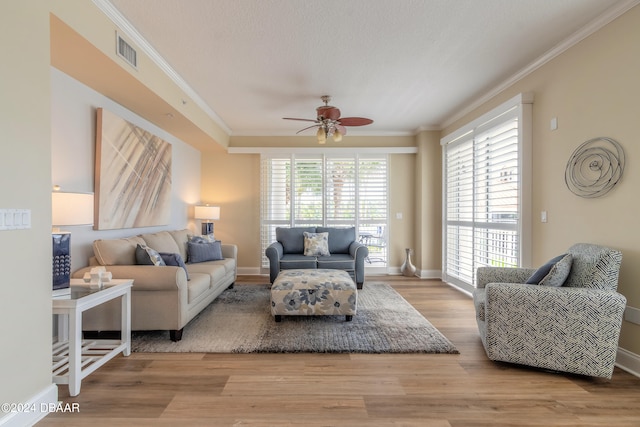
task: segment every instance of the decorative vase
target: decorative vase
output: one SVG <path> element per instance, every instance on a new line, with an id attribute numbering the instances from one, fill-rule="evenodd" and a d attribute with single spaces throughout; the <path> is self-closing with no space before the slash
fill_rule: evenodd
<path id="1" fill-rule="evenodd" d="M 412 264 L 411 257 L 412 250 L 410 248 L 406 248 L 405 251 L 406 251 L 406 255 L 405 260 L 401 267 L 401 272 L 404 276 L 411 277 L 415 276 L 416 271 L 416 267 Z"/>

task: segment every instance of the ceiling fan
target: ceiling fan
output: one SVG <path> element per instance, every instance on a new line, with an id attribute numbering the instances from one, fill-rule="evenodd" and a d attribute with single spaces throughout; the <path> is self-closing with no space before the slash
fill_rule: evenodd
<path id="1" fill-rule="evenodd" d="M 291 118 L 282 118 L 286 120 L 293 120 L 313 122 L 316 124 L 299 130 L 296 134 L 300 133 L 311 128 L 318 127 L 317 136 L 319 144 L 325 144 L 328 137 L 332 137 L 335 142 L 340 142 L 342 138 L 347 132 L 345 126 L 362 126 L 374 123 L 371 119 L 359 117 L 340 117 L 341 113 L 339 109 L 328 104 L 331 100 L 331 96 L 325 95 L 320 98 L 326 104 L 316 108 L 317 116 L 315 120 L 311 119 Z"/>

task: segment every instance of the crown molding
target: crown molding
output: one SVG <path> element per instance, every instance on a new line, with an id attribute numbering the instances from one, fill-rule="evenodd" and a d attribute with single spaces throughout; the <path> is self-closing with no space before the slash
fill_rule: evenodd
<path id="1" fill-rule="evenodd" d="M 346 152 L 360 154 L 414 154 L 418 152 L 417 147 L 336 147 L 314 146 L 308 147 L 229 147 L 226 151 L 230 154 L 266 154 L 270 155 L 311 154 L 343 154 Z"/>
<path id="2" fill-rule="evenodd" d="M 281 131 L 263 130 L 247 130 L 243 131 L 235 131 L 230 135 L 233 137 L 259 137 L 282 136 L 290 137 L 295 136 L 289 131 L 279 130 Z M 352 131 L 350 128 L 345 138 L 352 136 L 373 136 L 377 137 L 394 136 L 415 136 L 416 133 L 407 131 L 362 131 L 364 130 Z M 309 136 L 314 136 L 314 134 L 310 132 Z M 298 136 L 305 136 L 303 135 L 296 135 Z"/>
<path id="3" fill-rule="evenodd" d="M 94 4 L 142 50 L 170 79 L 175 84 L 191 99 L 219 126 L 229 135 L 232 133 L 229 127 L 215 112 L 189 85 L 163 58 L 146 40 L 126 18 L 107 0 L 92 0 Z"/>
<path id="4" fill-rule="evenodd" d="M 490 100 L 514 84 L 538 69 L 553 59 L 557 57 L 578 43 L 596 32 L 640 3 L 640 0 L 625 0 L 613 6 L 588 24 L 548 51 L 521 70 L 509 78 L 480 97 L 471 102 L 459 111 L 443 122 L 441 128 L 443 129 L 447 127 Z"/>

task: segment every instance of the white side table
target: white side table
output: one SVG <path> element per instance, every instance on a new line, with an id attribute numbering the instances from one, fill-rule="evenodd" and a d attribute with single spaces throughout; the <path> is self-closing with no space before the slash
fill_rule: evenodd
<path id="1" fill-rule="evenodd" d="M 102 290 L 92 289 L 81 279 L 72 279 L 69 294 L 52 296 L 53 315 L 58 315 L 59 324 L 58 341 L 53 343 L 53 381 L 57 384 L 68 384 L 70 396 L 77 396 L 80 392 L 81 380 L 93 372 L 120 352 L 125 356 L 129 356 L 131 347 L 131 287 L 133 283 L 133 279 L 114 279 L 106 283 Z M 121 298 L 121 340 L 82 340 L 82 312 L 116 298 Z"/>

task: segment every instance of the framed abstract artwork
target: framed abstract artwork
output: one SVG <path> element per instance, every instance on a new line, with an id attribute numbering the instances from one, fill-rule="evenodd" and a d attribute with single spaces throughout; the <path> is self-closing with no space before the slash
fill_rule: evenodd
<path id="1" fill-rule="evenodd" d="M 94 228 L 98 230 L 121 229 L 165 225 L 169 224 L 171 211 L 172 161 L 172 148 L 170 143 L 102 108 L 97 108 L 95 183 L 95 215 Z"/>

